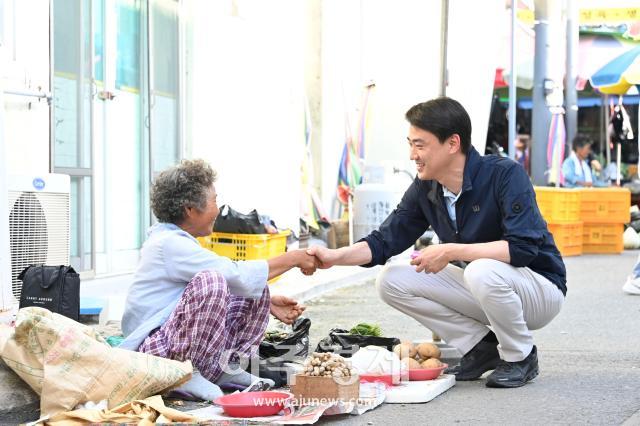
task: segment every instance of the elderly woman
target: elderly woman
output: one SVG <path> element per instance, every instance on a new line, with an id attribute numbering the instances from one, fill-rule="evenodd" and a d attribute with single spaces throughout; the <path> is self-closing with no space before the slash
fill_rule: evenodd
<path id="1" fill-rule="evenodd" d="M 573 150 L 569 156 L 565 159 L 562 165 L 562 171 L 564 179 L 564 186 L 569 188 L 580 187 L 600 187 L 608 185 L 592 174 L 591 165 L 588 161 L 591 150 L 592 141 L 588 136 L 581 134 L 577 134 L 572 141 L 572 146 Z"/>
<path id="2" fill-rule="evenodd" d="M 213 399 L 222 393 L 217 385 L 231 384 L 240 387 L 248 387 L 258 379 L 239 368 L 240 360 L 249 357 L 255 353 L 267 326 L 269 313 L 286 323 L 292 323 L 305 309 L 293 300 L 282 296 L 270 296 L 267 280 L 275 277 L 294 267 L 300 267 L 306 275 L 315 272 L 315 258 L 302 250 L 290 251 L 276 258 L 264 260 L 233 261 L 202 248 L 196 239 L 210 234 L 219 211 L 216 201 L 215 172 L 202 160 L 183 160 L 180 164 L 161 173 L 151 187 L 151 207 L 159 222 L 151 227 L 141 252 L 141 258 L 128 293 L 122 324 L 125 340 L 120 347 L 176 360 L 191 360 L 197 372 L 180 390 L 200 399 Z"/>

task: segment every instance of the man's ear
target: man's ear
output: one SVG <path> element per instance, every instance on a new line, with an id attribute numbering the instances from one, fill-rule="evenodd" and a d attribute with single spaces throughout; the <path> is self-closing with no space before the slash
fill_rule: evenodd
<path id="1" fill-rule="evenodd" d="M 449 137 L 447 141 L 447 143 L 449 146 L 450 153 L 456 153 L 460 151 L 461 147 L 461 142 L 460 137 L 459 135 L 454 133 L 454 134 Z"/>

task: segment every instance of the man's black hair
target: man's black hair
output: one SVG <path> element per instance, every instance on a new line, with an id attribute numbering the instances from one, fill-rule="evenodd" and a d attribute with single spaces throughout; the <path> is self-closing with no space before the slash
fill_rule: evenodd
<path id="1" fill-rule="evenodd" d="M 471 145 L 471 121 L 469 115 L 460 103 L 453 99 L 446 97 L 440 97 L 426 102 L 420 103 L 413 106 L 406 112 L 405 117 L 411 125 L 434 134 L 438 139 L 440 143 L 444 143 L 446 139 L 454 134 L 458 134 L 460 138 L 462 153 L 467 154 Z"/>

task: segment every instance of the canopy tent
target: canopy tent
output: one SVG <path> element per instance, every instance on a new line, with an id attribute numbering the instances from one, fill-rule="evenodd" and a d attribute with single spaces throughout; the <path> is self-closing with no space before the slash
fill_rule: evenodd
<path id="1" fill-rule="evenodd" d="M 640 45 L 615 57 L 603 66 L 592 75 L 590 81 L 592 86 L 601 92 L 607 94 L 625 95 L 633 85 L 640 85 Z"/>
<path id="2" fill-rule="evenodd" d="M 630 41 L 617 36 L 597 34 L 581 34 L 579 38 L 576 88 L 580 91 L 584 89 L 587 81 L 598 69 L 611 60 L 631 48 L 638 46 L 637 42 Z M 534 57 L 535 33 L 519 22 L 516 37 L 519 58 L 517 68 L 516 87 L 531 90 L 533 86 L 534 76 Z M 498 84 L 507 84 L 510 76 L 510 63 L 509 56 L 505 54 L 500 56 L 501 60 L 499 67 L 502 77 L 502 82 L 496 79 Z M 505 40 L 505 46 L 509 46 L 511 41 Z"/>
<path id="3" fill-rule="evenodd" d="M 590 82 L 593 87 L 605 94 L 623 95 L 627 93 L 631 88 L 635 86 L 640 90 L 640 45 L 625 52 L 614 58 L 602 67 L 591 76 Z M 640 134 L 640 108 L 638 114 L 638 131 Z M 620 170 L 620 156 L 618 156 L 618 170 Z M 638 165 L 640 170 L 640 152 Z M 638 146 L 640 150 L 640 141 Z"/>

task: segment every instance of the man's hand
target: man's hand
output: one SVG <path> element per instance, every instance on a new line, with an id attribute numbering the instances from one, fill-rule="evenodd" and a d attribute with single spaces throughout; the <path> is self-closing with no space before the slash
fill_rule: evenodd
<path id="1" fill-rule="evenodd" d="M 416 266 L 416 272 L 437 273 L 446 267 L 450 260 L 455 260 L 449 258 L 447 251 L 448 249 L 447 244 L 438 244 L 436 245 L 431 245 L 420 251 L 420 252 L 415 258 L 411 260 L 410 264 Z"/>
<path id="2" fill-rule="evenodd" d="M 314 246 L 307 249 L 306 252 L 308 255 L 315 256 L 318 268 L 323 269 L 327 269 L 335 265 L 337 260 L 337 255 L 336 250 L 329 249 L 325 247 L 319 246 Z"/>
<path id="3" fill-rule="evenodd" d="M 279 320 L 286 324 L 292 324 L 302 313 L 307 307 L 300 305 L 294 300 L 288 297 L 280 295 L 271 296 L 270 305 L 270 313 Z"/>

